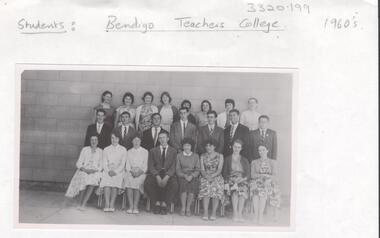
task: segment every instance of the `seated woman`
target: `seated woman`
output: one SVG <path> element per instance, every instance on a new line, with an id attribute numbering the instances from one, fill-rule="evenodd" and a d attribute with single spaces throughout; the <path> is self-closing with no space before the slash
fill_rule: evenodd
<path id="1" fill-rule="evenodd" d="M 203 199 L 203 204 L 204 214 L 202 218 L 204 220 L 216 220 L 216 212 L 218 207 L 219 201 L 223 198 L 224 192 L 224 182 L 223 178 L 221 174 L 223 166 L 223 155 L 216 152 L 215 149 L 217 145 L 217 141 L 212 138 L 204 142 L 206 153 L 202 154 L 200 158 L 201 167 L 200 190 L 199 194 L 199 198 Z M 208 210 L 210 197 L 212 200 L 212 213 L 209 219 L 208 215 Z"/>
<path id="2" fill-rule="evenodd" d="M 247 200 L 249 195 L 248 190 L 248 182 L 250 175 L 250 166 L 248 160 L 240 155 L 242 149 L 243 143 L 241 140 L 238 139 L 233 142 L 233 154 L 226 157 L 223 169 L 223 176 L 225 180 L 227 190 L 227 194 L 231 196 L 232 205 L 233 209 L 233 221 L 243 222 L 244 221 L 242 213 L 246 198 Z"/>
<path id="3" fill-rule="evenodd" d="M 111 145 L 105 148 L 103 152 L 103 171 L 101 180 L 100 184 L 100 188 L 104 190 L 105 203 L 104 212 L 111 212 L 115 211 L 115 200 L 118 193 L 118 190 L 122 188 L 124 173 L 125 163 L 127 154 L 127 150 L 123 146 L 119 145 L 120 136 L 116 133 L 111 133 Z"/>
<path id="4" fill-rule="evenodd" d="M 173 122 L 179 120 L 179 112 L 177 108 L 171 104 L 172 99 L 169 93 L 164 91 L 161 95 L 161 105 L 158 106 L 158 111 L 160 114 L 162 119 L 161 120 L 161 127 L 165 130 L 169 132 L 170 132 L 170 128 Z"/>
<path id="5" fill-rule="evenodd" d="M 127 191 L 129 206 L 127 213 L 131 214 L 131 213 L 135 214 L 139 214 L 138 205 L 140 197 L 140 193 L 144 193 L 143 187 L 146 176 L 147 167 L 148 159 L 148 151 L 140 146 L 141 145 L 141 141 L 140 137 L 136 134 L 132 140 L 133 148 L 129 149 L 127 152 L 126 167 L 126 171 L 124 181 L 124 186 L 126 187 Z"/>
<path id="6" fill-rule="evenodd" d="M 134 106 L 133 107 L 134 100 L 134 96 L 132 93 L 128 92 L 126 92 L 123 97 L 122 101 L 123 105 L 119 106 L 116 110 L 115 123 L 115 127 L 119 126 L 122 124 L 121 121 L 121 114 L 124 112 L 128 112 L 130 115 L 130 122 L 131 126 L 135 127 L 134 121 L 135 121 L 136 110 Z"/>
<path id="7" fill-rule="evenodd" d="M 106 112 L 104 120 L 104 123 L 108 124 L 111 128 L 114 128 L 114 121 L 115 108 L 111 105 L 112 101 L 112 93 L 109 91 L 104 91 L 102 94 L 101 99 L 101 103 L 97 106 L 93 108 L 94 112 L 93 122 L 96 122 L 96 114 L 98 109 L 102 109 Z"/>
<path id="8" fill-rule="evenodd" d="M 198 128 L 203 126 L 207 125 L 208 121 L 207 117 L 207 113 L 212 110 L 212 106 L 209 100 L 203 100 L 201 104 L 201 111 L 197 113 L 196 114 L 195 119 L 196 117 L 196 125 Z"/>
<path id="9" fill-rule="evenodd" d="M 95 186 L 99 186 L 100 181 L 101 177 L 102 163 L 102 150 L 97 147 L 98 143 L 98 139 L 97 135 L 90 135 L 90 145 L 83 148 L 80 153 L 78 160 L 76 164 L 77 170 L 72 179 L 65 195 L 66 197 L 73 198 L 79 194 L 79 200 L 80 204 L 79 209 L 81 210 L 85 210 L 85 206 L 93 191 Z"/>
<path id="10" fill-rule="evenodd" d="M 200 171 L 200 163 L 198 154 L 192 152 L 195 143 L 192 139 L 188 138 L 184 138 L 182 142 L 182 146 L 183 152 L 178 153 L 177 158 L 176 169 L 176 173 L 178 178 L 181 204 L 181 210 L 180 215 L 182 216 L 186 215 L 191 217 L 191 206 L 193 201 L 194 195 L 198 193 L 199 187 L 199 183 L 198 178 Z"/>
<path id="11" fill-rule="evenodd" d="M 151 128 L 152 126 L 151 114 L 158 112 L 158 108 L 154 105 L 152 104 L 154 98 L 152 93 L 150 92 L 145 92 L 142 98 L 142 99 L 144 103 L 136 108 L 136 116 L 135 121 L 137 130 L 142 133 L 143 131 Z"/>
<path id="12" fill-rule="evenodd" d="M 269 204 L 274 208 L 274 218 L 277 219 L 277 210 L 280 206 L 281 202 L 281 196 L 277 181 L 277 170 L 276 161 L 271 159 L 267 157 L 268 149 L 263 144 L 258 147 L 260 158 L 252 161 L 251 166 L 251 176 L 252 180 L 250 184 L 250 196 L 253 201 L 253 205 L 255 210 L 255 214 L 254 218 L 256 223 L 263 224 L 263 214 L 267 200 L 269 200 Z"/>

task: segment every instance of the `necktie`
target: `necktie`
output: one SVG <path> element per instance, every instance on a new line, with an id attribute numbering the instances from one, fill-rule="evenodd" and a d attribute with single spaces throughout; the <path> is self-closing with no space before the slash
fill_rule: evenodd
<path id="1" fill-rule="evenodd" d="M 153 127 L 155 131 L 153 141 L 154 139 L 154 148 L 156 146 L 158 134 L 158 129 L 155 127 Z"/>
<path id="2" fill-rule="evenodd" d="M 230 136 L 231 141 L 232 141 L 234 133 L 234 125 L 231 125 Z"/>
<path id="3" fill-rule="evenodd" d="M 229 127 L 227 126 L 230 125 L 230 121 L 228 113 L 226 116 L 226 122 L 224 128 L 225 128 Z"/>
<path id="4" fill-rule="evenodd" d="M 162 168 L 164 168 L 165 161 L 166 155 L 166 147 L 163 147 L 162 154 L 161 153 L 162 163 Z"/>
<path id="5" fill-rule="evenodd" d="M 97 124 L 97 132 L 99 135 L 101 131 L 100 128 L 100 124 Z"/>
<path id="6" fill-rule="evenodd" d="M 123 137 L 122 135 L 123 139 L 126 137 L 127 133 L 127 127 L 125 126 L 123 126 Z"/>
<path id="7" fill-rule="evenodd" d="M 183 122 L 182 131 L 182 140 L 185 136 L 185 122 Z"/>
<path id="8" fill-rule="evenodd" d="M 214 128 L 215 127 L 210 127 L 210 135 L 212 135 Z"/>
<path id="9" fill-rule="evenodd" d="M 263 130 L 261 130 L 261 136 L 264 137 L 265 137 L 265 131 Z"/>

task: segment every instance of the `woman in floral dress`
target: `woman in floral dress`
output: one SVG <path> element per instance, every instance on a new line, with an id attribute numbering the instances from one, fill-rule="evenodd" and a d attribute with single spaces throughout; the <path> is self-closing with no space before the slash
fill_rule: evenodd
<path id="1" fill-rule="evenodd" d="M 141 133 L 145 130 L 150 129 L 152 126 L 151 114 L 158 112 L 158 108 L 154 105 L 152 104 L 153 102 L 153 94 L 150 92 L 145 92 L 142 98 L 144 102 L 144 104 L 137 107 L 136 112 L 136 129 Z"/>
<path id="2" fill-rule="evenodd" d="M 78 160 L 76 164 L 77 170 L 72 179 L 65 195 L 66 197 L 73 198 L 79 194 L 79 200 L 80 204 L 79 209 L 84 210 L 87 202 L 93 191 L 96 186 L 98 186 L 101 178 L 102 162 L 102 150 L 97 147 L 98 143 L 98 139 L 97 135 L 90 136 L 90 146 L 87 146 L 82 149 Z"/>
<path id="3" fill-rule="evenodd" d="M 242 149 L 243 143 L 241 140 L 238 139 L 233 142 L 233 154 L 225 158 L 225 162 L 223 168 L 223 176 L 225 180 L 225 187 L 227 191 L 227 195 L 231 196 L 232 205 L 233 209 L 233 221 L 242 222 L 244 221 L 242 213 L 246 199 L 248 199 L 249 195 L 248 188 L 248 183 L 250 175 L 250 166 L 248 160 L 244 157 L 240 155 Z"/>
<path id="4" fill-rule="evenodd" d="M 260 158 L 252 161 L 251 166 L 251 176 L 252 180 L 250 184 L 250 194 L 253 201 L 253 205 L 255 210 L 255 222 L 258 222 L 259 224 L 263 224 L 263 214 L 267 200 L 269 201 L 269 205 L 274 208 L 274 218 L 277 219 L 277 211 L 280 206 L 281 202 L 281 195 L 276 176 L 277 176 L 277 170 L 276 161 L 271 159 L 267 157 L 268 150 L 263 144 L 258 147 Z"/>
<path id="5" fill-rule="evenodd" d="M 204 214 L 202 218 L 204 220 L 216 220 L 216 211 L 218 207 L 219 201 L 223 198 L 224 192 L 224 182 L 223 178 L 221 174 L 223 166 L 223 155 L 215 151 L 218 142 L 214 139 L 209 139 L 204 143 L 205 145 L 206 153 L 202 154 L 200 158 L 201 167 L 200 190 L 199 194 L 199 198 L 203 199 L 203 204 Z M 212 200 L 212 213 L 210 217 L 208 215 L 208 210 L 210 197 Z"/>
<path id="6" fill-rule="evenodd" d="M 123 105 L 119 106 L 116 110 L 115 124 L 114 122 L 115 127 L 120 126 L 121 124 L 121 114 L 126 111 L 130 114 L 130 125 L 134 127 L 135 127 L 135 122 L 134 124 L 136 113 L 136 109 L 133 104 L 134 102 L 134 96 L 132 93 L 128 92 L 126 92 L 123 97 L 122 101 Z"/>

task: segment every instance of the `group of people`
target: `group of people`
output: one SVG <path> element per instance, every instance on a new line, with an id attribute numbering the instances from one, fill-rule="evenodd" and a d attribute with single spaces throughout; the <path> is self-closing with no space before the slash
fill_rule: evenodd
<path id="1" fill-rule="evenodd" d="M 252 201 L 255 221 L 263 223 L 264 208 L 268 205 L 273 206 L 275 213 L 280 206 L 281 196 L 277 179 L 277 143 L 276 132 L 268 128 L 270 118 L 266 115 L 262 115 L 256 111 L 258 103 L 256 98 L 248 98 L 248 110 L 241 113 L 235 107 L 235 100 L 225 99 L 225 110 L 219 114 L 213 110 L 209 100 L 202 101 L 200 113 L 191 113 L 191 101 L 183 100 L 179 109 L 171 104 L 172 99 L 168 91 L 161 94 L 159 107 L 153 104 L 154 97 L 151 92 L 145 92 L 142 98 L 144 104 L 134 107 L 134 95 L 128 92 L 123 95 L 123 105 L 117 108 L 112 107 L 112 93 L 106 90 L 101 96 L 101 104 L 94 108 L 94 123 L 87 127 L 84 146 L 81 151 L 76 165 L 77 169 L 65 195 L 72 198 L 79 195 L 80 204 L 79 209 L 84 210 L 87 202 L 95 188 L 104 195 L 105 201 L 104 212 L 115 212 L 115 202 L 117 195 L 123 192 L 127 193 L 129 207 L 126 213 L 139 214 L 138 202 L 142 193 L 150 199 L 154 214 L 167 214 L 168 208 L 178 196 L 181 203 L 180 216 L 192 216 L 191 208 L 194 199 L 201 199 L 203 206 L 202 220 L 215 220 L 219 203 L 231 200 L 234 221 L 243 221 L 243 210 L 247 199 Z M 209 215 L 209 205 L 211 199 L 211 215 Z"/>

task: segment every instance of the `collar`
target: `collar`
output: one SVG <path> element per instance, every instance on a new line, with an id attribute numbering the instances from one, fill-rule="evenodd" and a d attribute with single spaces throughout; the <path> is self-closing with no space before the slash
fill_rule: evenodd
<path id="1" fill-rule="evenodd" d="M 191 152 L 188 154 L 184 151 L 183 150 L 183 155 L 186 156 L 191 156 L 193 152 Z"/>

